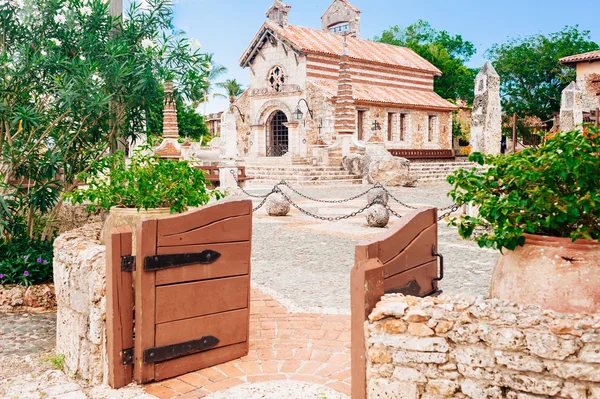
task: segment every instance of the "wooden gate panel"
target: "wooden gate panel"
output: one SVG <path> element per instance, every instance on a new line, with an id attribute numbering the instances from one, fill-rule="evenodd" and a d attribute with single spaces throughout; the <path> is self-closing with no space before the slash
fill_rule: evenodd
<path id="1" fill-rule="evenodd" d="M 425 264 L 436 260 L 432 253 L 432 245 L 437 242 L 437 235 L 438 233 L 436 225 L 431 225 L 423 231 L 409 244 L 404 248 L 400 247 L 396 249 L 400 251 L 396 256 L 385 263 L 384 272 L 386 279 L 400 273 L 404 272 L 416 266 Z"/>
<path id="2" fill-rule="evenodd" d="M 156 324 L 202 316 L 210 314 L 229 311 L 248 307 L 249 289 L 249 275 L 236 277 L 219 279 L 197 282 L 156 287 Z"/>
<path id="3" fill-rule="evenodd" d="M 366 399 L 366 350 L 364 330 L 364 323 L 381 297 L 387 292 L 400 292 L 408 295 L 421 296 L 437 292 L 438 264 L 434 254 L 437 250 L 437 209 L 430 208 L 411 212 L 405 216 L 386 233 L 379 236 L 374 240 L 356 245 L 355 265 L 351 273 L 351 339 L 352 399 Z"/>
<path id="4" fill-rule="evenodd" d="M 219 337 L 219 343 L 215 348 L 243 342 L 246 338 L 246 333 L 245 328 L 231 328 L 234 326 L 241 326 L 246 327 L 248 322 L 245 308 L 228 312 L 221 313 L 195 318 L 165 323 L 156 325 L 156 346 L 165 346 L 194 340 L 200 337 L 209 336 Z"/>
<path id="5" fill-rule="evenodd" d="M 252 224 L 252 204 L 249 200 L 220 203 L 184 214 L 156 220 L 151 225 L 144 221 L 138 225 L 143 239 L 138 241 L 138 265 L 136 269 L 136 294 L 136 321 L 138 317 L 137 303 L 141 303 L 142 331 L 140 343 L 136 342 L 136 381 L 141 382 L 157 381 L 236 359 L 247 354 L 249 349 L 250 264 Z"/>
<path id="6" fill-rule="evenodd" d="M 405 295 L 416 296 L 422 296 L 437 290 L 437 285 L 433 280 L 438 277 L 438 267 L 437 260 L 435 260 L 412 269 L 384 279 L 384 289 L 385 293 L 392 293 L 400 288 Z"/>
<path id="7" fill-rule="evenodd" d="M 122 270 L 122 257 L 132 255 L 132 233 L 129 227 L 124 226 L 113 228 L 106 242 L 107 259 L 106 280 L 106 294 L 107 302 L 106 323 L 107 349 L 109 361 L 108 376 L 110 386 L 116 389 L 126 386 L 133 381 L 133 364 L 122 364 L 127 360 L 124 355 L 124 351 L 133 347 L 133 285 L 131 272 Z"/>
<path id="8" fill-rule="evenodd" d="M 204 264 L 189 265 L 185 267 L 156 271 L 156 282 L 157 286 L 189 281 L 195 281 L 226 277 L 230 277 L 249 274 L 250 268 L 250 260 L 247 255 L 251 250 L 249 241 L 246 242 L 202 245 L 181 247 L 158 247 L 158 255 L 164 255 L 178 253 L 182 251 L 190 253 L 198 253 L 208 250 L 213 250 L 219 253 L 220 255 L 216 262 L 208 265 Z"/>

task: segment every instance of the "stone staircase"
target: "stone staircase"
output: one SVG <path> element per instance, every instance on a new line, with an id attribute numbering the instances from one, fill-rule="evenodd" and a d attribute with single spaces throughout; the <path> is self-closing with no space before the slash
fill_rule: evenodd
<path id="1" fill-rule="evenodd" d="M 283 180 L 291 184 L 302 185 L 338 185 L 361 184 L 362 178 L 350 174 L 341 167 L 335 166 L 286 165 L 273 165 L 265 164 L 261 165 L 253 164 L 245 164 L 247 176 L 254 179 L 250 181 L 250 185 L 264 185 L 271 186 L 276 184 Z"/>
<path id="2" fill-rule="evenodd" d="M 474 167 L 480 168 L 479 165 L 469 162 L 458 161 L 456 162 L 411 162 L 410 171 L 411 169 L 411 175 L 417 178 L 419 182 L 426 183 L 426 182 L 443 181 L 456 170 L 461 169 L 470 169 Z"/>

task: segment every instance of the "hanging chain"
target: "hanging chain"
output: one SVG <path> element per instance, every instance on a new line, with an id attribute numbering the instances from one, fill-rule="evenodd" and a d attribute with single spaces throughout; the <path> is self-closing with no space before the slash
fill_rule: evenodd
<path id="1" fill-rule="evenodd" d="M 304 198 L 314 202 L 329 203 L 333 204 L 334 203 L 342 203 L 347 202 L 358 199 L 366 195 L 377 187 L 376 185 L 361 193 L 349 198 L 338 200 L 324 200 L 311 197 L 300 192 L 291 186 L 287 182 L 283 181 L 278 184 L 283 185 L 287 187 L 294 193 Z"/>
<path id="2" fill-rule="evenodd" d="M 460 205 L 456 204 L 455 204 L 451 206 L 443 209 L 439 209 L 440 211 L 447 210 L 447 212 L 438 217 L 438 221 L 444 220 L 444 219 L 460 209 Z"/>
<path id="3" fill-rule="evenodd" d="M 243 189 L 233 170 L 231 172 L 238 187 L 243 193 L 250 197 L 263 199 L 253 210 L 255 212 L 263 207 L 268 199 L 271 195 L 277 193 L 281 194 L 288 203 L 301 212 L 316 219 L 327 221 L 337 221 L 351 218 L 363 213 L 374 205 L 379 204 L 384 205 L 387 210 L 393 215 L 398 218 L 402 218 L 402 215 L 393 210 L 389 205 L 385 204 L 379 200 L 375 200 L 359 210 L 347 215 L 332 217 L 324 217 L 310 212 L 302 208 L 291 200 L 278 186 L 284 186 L 288 188 L 294 193 L 305 199 L 315 202 L 335 204 L 333 203 L 343 203 L 355 200 L 363 197 L 375 189 L 380 188 L 384 190 L 390 198 L 400 205 L 409 209 L 415 210 L 420 208 L 405 203 L 396 198 L 388 189 L 379 182 L 367 190 L 361 193 L 349 198 L 338 200 L 325 200 L 314 198 L 300 192 L 284 180 L 274 186 L 270 192 L 264 195 L 255 195 L 250 193 Z M 437 218 L 439 222 L 460 209 L 460 205 L 455 204 L 442 208 L 437 208 L 439 212 L 446 212 Z"/>

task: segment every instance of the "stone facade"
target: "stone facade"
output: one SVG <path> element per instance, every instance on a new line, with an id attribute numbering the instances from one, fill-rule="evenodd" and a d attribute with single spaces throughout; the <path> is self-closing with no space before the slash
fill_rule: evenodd
<path id="1" fill-rule="evenodd" d="M 54 242 L 54 280 L 58 310 L 57 315 L 57 329 L 56 352 L 65 356 L 64 369 L 66 373 L 88 381 L 91 385 L 107 384 L 107 369 L 105 323 L 106 304 L 105 291 L 106 248 L 99 241 L 101 223 L 95 223 L 60 235 Z"/>
<path id="2" fill-rule="evenodd" d="M 387 295 L 379 302 L 366 323 L 368 399 L 423 398 L 431 399 L 448 398 L 500 398 L 523 399 L 549 397 L 576 399 L 600 399 L 600 315 L 564 315 L 542 310 L 535 306 L 523 306 L 495 299 L 443 296 L 423 299 L 398 295 Z"/>
<path id="3" fill-rule="evenodd" d="M 240 60 L 240 65 L 250 71 L 250 87 L 234 103 L 248 119 L 237 118 L 237 145 L 239 157 L 254 159 L 272 155 L 273 132 L 282 129 L 280 124 L 276 126 L 272 123 L 275 115 L 281 112 L 285 115 L 286 155 L 291 158 L 340 160 L 345 148 L 359 149 L 376 133 L 385 139 L 387 147 L 413 149 L 451 149 L 452 112 L 456 107 L 439 97 L 433 90 L 434 77 L 440 74 L 439 70 L 422 58 L 406 49 L 358 39 L 360 11 L 346 0 L 335 0 L 323 16 L 323 31 L 290 25 L 287 20 L 289 7 L 277 0 L 267 13 L 267 19 Z M 350 27 L 357 32 L 357 37 L 332 33 L 324 27 L 348 20 L 356 22 Z M 345 105 L 342 113 L 336 116 L 336 104 L 339 109 L 341 100 Z M 294 115 L 298 109 L 304 115 L 297 121 Z M 346 136 L 351 137 L 351 145 L 341 143 Z M 389 125 L 394 132 L 389 136 L 385 136 Z M 340 115 L 347 119 L 351 114 L 355 120 L 340 120 Z M 375 121 L 381 129 L 371 130 Z M 362 133 L 357 132 L 358 125 L 362 126 Z M 340 99 L 340 93 L 346 97 Z"/>

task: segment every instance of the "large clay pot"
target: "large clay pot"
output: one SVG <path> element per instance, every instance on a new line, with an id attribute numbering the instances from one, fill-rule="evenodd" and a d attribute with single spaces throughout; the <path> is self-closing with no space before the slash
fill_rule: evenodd
<path id="1" fill-rule="evenodd" d="M 494 269 L 491 286 L 491 297 L 523 304 L 533 304 L 562 313 L 600 313 L 600 245 L 597 241 L 579 240 L 573 243 L 571 239 L 525 234 L 525 245 L 512 251 L 506 251 L 499 259 Z"/>
<path id="2" fill-rule="evenodd" d="M 133 234 L 133 255 L 135 255 L 137 222 L 141 220 L 154 219 L 169 216 L 170 214 L 170 208 L 158 208 L 146 210 L 142 209 L 138 212 L 138 210 L 134 208 L 128 208 L 112 207 L 100 233 L 100 241 L 104 244 L 106 240 L 106 235 L 111 231 L 113 227 L 123 226 L 127 226 L 131 227 Z"/>

